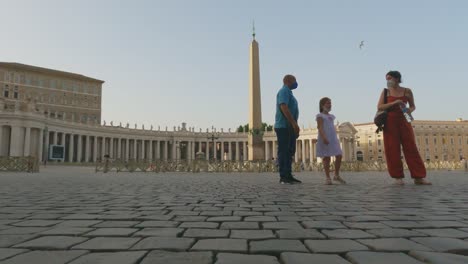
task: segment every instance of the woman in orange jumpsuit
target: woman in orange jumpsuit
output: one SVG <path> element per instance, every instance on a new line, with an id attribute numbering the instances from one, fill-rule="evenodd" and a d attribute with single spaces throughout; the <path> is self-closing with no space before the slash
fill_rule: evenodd
<path id="1" fill-rule="evenodd" d="M 415 109 L 414 97 L 411 89 L 400 86 L 401 80 L 401 74 L 397 71 L 391 71 L 386 74 L 387 85 L 388 89 L 384 89 L 381 94 L 378 104 L 378 111 L 387 110 L 388 112 L 387 119 L 383 129 L 385 153 L 389 175 L 396 180 L 396 184 L 403 185 L 404 172 L 401 157 L 401 145 L 403 148 L 403 153 L 411 175 L 415 184 L 430 185 L 431 183 L 425 180 L 426 174 L 426 169 L 418 151 L 412 126 L 406 119 L 400 106 L 409 103 L 409 107 L 406 111 L 411 114 Z M 384 103 L 384 92 L 387 92 L 387 103 Z"/>

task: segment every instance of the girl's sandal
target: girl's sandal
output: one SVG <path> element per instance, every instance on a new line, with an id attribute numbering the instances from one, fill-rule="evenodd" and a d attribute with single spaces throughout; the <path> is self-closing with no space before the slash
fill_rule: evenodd
<path id="1" fill-rule="evenodd" d="M 327 176 L 325 185 L 332 185 L 333 184 L 331 179 L 332 178 L 328 177 Z"/>
<path id="2" fill-rule="evenodd" d="M 405 184 L 403 180 L 401 179 L 396 179 L 395 182 L 396 185 L 400 185 L 401 186 Z"/>
<path id="3" fill-rule="evenodd" d="M 346 181 L 344 180 L 339 176 L 336 176 L 332 179 L 335 181 L 337 181 L 342 184 L 346 184 Z"/>

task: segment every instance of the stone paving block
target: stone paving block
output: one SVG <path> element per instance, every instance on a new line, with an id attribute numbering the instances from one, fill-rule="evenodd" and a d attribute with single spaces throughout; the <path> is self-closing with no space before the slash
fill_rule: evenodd
<path id="1" fill-rule="evenodd" d="M 272 216 L 247 216 L 249 217 L 245 217 L 243 221 L 246 221 L 251 222 L 249 221 L 258 222 L 272 222 L 277 221 L 276 217 Z"/>
<path id="2" fill-rule="evenodd" d="M 262 223 L 263 229 L 304 229 L 298 222 L 264 222 Z"/>
<path id="3" fill-rule="evenodd" d="M 143 258 L 147 252 L 145 251 L 124 251 L 126 252 L 98 253 L 92 253 L 82 256 L 68 264 L 92 264 L 96 263 L 101 264 L 137 264 L 139 260 Z"/>
<path id="4" fill-rule="evenodd" d="M 250 253 L 264 253 L 275 254 L 288 251 L 293 252 L 309 252 L 300 240 L 296 240 L 274 239 L 269 239 L 271 240 L 253 241 L 250 242 Z"/>
<path id="5" fill-rule="evenodd" d="M 210 219 L 206 216 L 178 216 L 171 220 L 181 222 L 198 222 L 209 221 L 206 219 Z"/>
<path id="6" fill-rule="evenodd" d="M 465 256 L 447 253 L 433 252 L 415 251 L 411 251 L 410 250 L 409 255 L 425 263 L 436 264 L 464 264 L 468 263 L 468 256 Z"/>
<path id="7" fill-rule="evenodd" d="M 182 228 L 145 228 L 133 234 L 134 237 L 141 236 L 146 237 L 150 236 L 165 237 L 177 237 L 181 235 L 184 231 L 184 229 Z"/>
<path id="8" fill-rule="evenodd" d="M 352 229 L 361 229 L 365 230 L 372 229 L 382 229 L 389 228 L 389 226 L 387 226 L 379 222 L 343 222 L 344 225 Z"/>
<path id="9" fill-rule="evenodd" d="M 468 238 L 468 232 L 463 232 L 463 231 L 451 228 L 444 228 L 440 229 L 418 229 L 415 231 L 422 233 L 435 237 L 440 237 L 459 238 Z"/>
<path id="10" fill-rule="evenodd" d="M 195 240 L 191 238 L 184 238 L 162 237 L 147 237 L 142 240 L 132 247 L 132 250 L 151 250 L 156 249 L 160 250 L 181 251 L 186 251 L 194 244 Z"/>
<path id="11" fill-rule="evenodd" d="M 316 229 L 333 229 L 348 228 L 345 226 L 341 223 L 337 221 L 305 221 L 301 223 L 305 228 Z"/>
<path id="12" fill-rule="evenodd" d="M 17 255 L 2 262 L 2 264 L 63 264 L 68 263 L 73 260 L 87 253 L 87 251 L 81 250 L 69 250 L 65 251 L 30 251 L 26 253 Z"/>
<path id="13" fill-rule="evenodd" d="M 96 237 L 103 236 L 101 237 L 107 236 L 105 237 L 117 236 L 115 237 L 124 236 L 129 236 L 139 230 L 135 228 L 98 228 L 86 234 L 85 235 L 85 236 Z"/>
<path id="14" fill-rule="evenodd" d="M 409 229 L 416 228 L 428 228 L 429 226 L 423 224 L 415 221 L 381 221 L 381 223 L 394 228 L 411 228 Z"/>
<path id="15" fill-rule="evenodd" d="M 183 237 L 204 238 L 227 238 L 229 235 L 229 230 L 211 229 L 188 229 L 184 232 Z"/>
<path id="16" fill-rule="evenodd" d="M 176 227 L 180 224 L 179 222 L 169 221 L 144 221 L 139 224 L 135 225 L 135 227 Z"/>
<path id="17" fill-rule="evenodd" d="M 218 228 L 220 224 L 216 222 L 183 222 L 185 223 L 181 223 L 179 227 L 182 228 L 207 228 L 214 229 Z"/>
<path id="18" fill-rule="evenodd" d="M 239 216 L 220 216 L 216 217 L 211 217 L 205 220 L 208 222 L 236 222 L 241 221 L 241 217 Z"/>
<path id="19" fill-rule="evenodd" d="M 375 236 L 361 230 L 355 229 L 336 229 L 334 230 L 321 230 L 323 231 L 321 232 L 329 238 L 336 239 L 345 238 L 349 239 L 370 238 L 374 238 Z"/>
<path id="20" fill-rule="evenodd" d="M 280 264 L 277 259 L 276 257 L 272 256 L 263 255 L 243 254 L 223 253 L 219 253 L 217 256 L 217 260 L 214 264 L 240 264 L 238 263 L 247 264 Z"/>
<path id="21" fill-rule="evenodd" d="M 175 252 L 155 250 L 147 254 L 145 258 L 139 264 L 154 264 L 158 263 L 165 264 L 185 264 L 189 263 L 200 264 L 212 264 L 213 254 L 212 252 Z"/>
<path id="22" fill-rule="evenodd" d="M 401 237 L 410 237 L 427 236 L 427 235 L 422 233 L 415 230 L 402 229 L 396 228 L 385 228 L 383 229 L 374 229 L 366 230 L 367 232 L 375 235 L 378 237 L 386 238 Z"/>
<path id="23" fill-rule="evenodd" d="M 83 242 L 87 240 L 87 238 L 80 237 L 64 236 L 44 236 L 35 239 L 18 244 L 13 247 L 17 248 L 40 249 L 46 250 L 53 249 L 66 249 L 72 247 L 72 246 Z"/>
<path id="24" fill-rule="evenodd" d="M 396 263 L 401 264 L 425 264 L 403 253 L 391 253 L 373 252 L 369 252 L 363 251 L 361 252 L 350 252 L 346 254 L 346 258 L 354 264 L 394 264 Z"/>
<path id="25" fill-rule="evenodd" d="M 315 254 L 301 253 L 289 252 L 285 252 L 280 254 L 281 263 L 288 264 L 310 264 L 314 263 L 321 264 L 350 264 L 350 263 L 338 255 L 326 254 Z"/>
<path id="26" fill-rule="evenodd" d="M 92 226 L 95 228 L 130 228 L 142 222 L 139 221 L 104 221 Z"/>
<path id="27" fill-rule="evenodd" d="M 2 230 L 0 232 L 0 236 L 7 235 L 12 235 L 31 234 L 35 234 L 40 233 L 47 230 L 52 229 L 49 227 L 13 227 L 8 229 Z"/>
<path id="28" fill-rule="evenodd" d="M 231 230 L 230 237 L 231 238 L 235 238 L 253 240 L 261 240 L 265 239 L 276 238 L 272 230 Z"/>
<path id="29" fill-rule="evenodd" d="M 420 225 L 422 226 L 430 228 L 459 228 L 468 227 L 468 224 L 462 223 L 463 222 L 451 221 L 419 221 L 418 223 L 422 224 Z"/>
<path id="30" fill-rule="evenodd" d="M 92 227 L 102 222 L 104 222 L 100 220 L 65 220 L 54 226 L 55 227 Z"/>
<path id="31" fill-rule="evenodd" d="M 243 239 L 228 239 L 221 238 L 217 239 L 204 239 L 198 240 L 195 244 L 191 249 L 191 251 L 214 251 L 219 252 L 217 251 L 230 252 L 238 252 L 243 253 L 248 251 L 247 240 Z"/>
<path id="32" fill-rule="evenodd" d="M 74 214 L 66 216 L 65 216 L 60 219 L 64 220 L 95 220 L 99 218 L 99 215 L 95 214 Z"/>
<path id="33" fill-rule="evenodd" d="M 409 215 L 384 215 L 384 217 L 391 221 L 411 221 L 413 222 L 418 221 L 422 221 L 426 220 L 425 218 L 421 216 Z"/>
<path id="34" fill-rule="evenodd" d="M 379 251 L 386 251 L 388 252 L 401 251 L 405 252 L 413 250 L 426 251 L 432 251 L 432 249 L 407 239 L 401 238 L 381 238 L 377 239 L 360 239 L 356 241 L 365 245 L 374 250 Z"/>
<path id="35" fill-rule="evenodd" d="M 365 246 L 353 240 L 347 239 L 336 239 L 334 240 L 305 240 L 305 244 L 312 252 L 321 253 L 343 253 L 351 251 L 364 251 L 369 249 Z"/>
<path id="36" fill-rule="evenodd" d="M 232 216 L 232 211 L 202 211 L 200 214 L 200 216 Z"/>
<path id="37" fill-rule="evenodd" d="M 24 249 L 20 249 L 6 248 L 0 248 L 0 261 L 14 256 L 28 251 L 29 250 Z"/>
<path id="38" fill-rule="evenodd" d="M 223 222 L 220 227 L 220 229 L 259 229 L 259 223 L 257 222 Z"/>
<path id="39" fill-rule="evenodd" d="M 37 237 L 36 235 L 22 234 L 18 235 L 0 235 L 0 248 L 4 248 L 24 242 L 30 240 L 35 239 L 33 238 Z"/>
<path id="40" fill-rule="evenodd" d="M 263 214 L 262 212 L 250 211 L 234 211 L 233 214 L 235 216 L 262 216 Z"/>
<path id="41" fill-rule="evenodd" d="M 346 221 L 345 218 L 346 217 L 334 215 L 325 215 L 323 216 L 312 216 L 310 217 L 314 220 L 312 221 Z"/>
<path id="42" fill-rule="evenodd" d="M 284 229 L 282 230 L 277 230 L 276 233 L 277 233 L 279 238 L 284 239 L 325 239 L 326 237 L 321 233 L 316 230 L 312 229 Z"/>
<path id="43" fill-rule="evenodd" d="M 453 253 L 468 254 L 468 241 L 453 238 L 435 237 L 422 237 L 418 238 L 410 238 L 414 241 L 428 247 L 433 250 L 423 250 L 413 249 L 420 251 L 429 251 L 448 252 Z"/>
<path id="44" fill-rule="evenodd" d="M 370 222 L 375 221 L 373 222 L 382 221 L 388 220 L 388 219 L 382 216 L 366 215 L 360 215 L 356 216 L 348 217 L 347 216 L 346 221 L 351 222 Z"/>
<path id="45" fill-rule="evenodd" d="M 97 237 L 89 240 L 73 247 L 73 249 L 82 249 L 95 251 L 110 250 L 127 250 L 140 240 L 142 238 L 126 237 Z"/>
<path id="46" fill-rule="evenodd" d="M 464 219 L 458 216 L 450 215 L 423 215 L 422 217 L 425 219 L 429 220 L 448 221 L 455 221 L 462 220 Z"/>
<path id="47" fill-rule="evenodd" d="M 153 221 L 151 220 L 158 221 L 167 221 L 171 220 L 176 216 L 172 215 L 142 215 L 138 216 L 131 220 L 140 221 Z"/>
<path id="48" fill-rule="evenodd" d="M 50 229 L 40 233 L 40 235 L 61 235 L 65 236 L 70 235 L 78 236 L 89 232 L 95 229 L 94 228 L 78 227 L 56 227 L 51 229 Z"/>

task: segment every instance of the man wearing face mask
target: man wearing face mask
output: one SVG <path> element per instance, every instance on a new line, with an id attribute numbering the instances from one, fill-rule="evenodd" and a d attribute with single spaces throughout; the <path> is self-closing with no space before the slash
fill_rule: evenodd
<path id="1" fill-rule="evenodd" d="M 391 71 L 386 74 L 387 88 L 381 94 L 378 103 L 378 111 L 387 110 L 387 119 L 383 130 L 385 154 L 388 171 L 391 177 L 395 179 L 395 183 L 399 185 L 403 185 L 404 171 L 403 164 L 401 158 L 401 146 L 403 146 L 403 153 L 411 175 L 416 185 L 430 185 L 431 183 L 425 180 L 426 174 L 426 169 L 418 151 L 415 140 L 414 132 L 411 124 L 411 120 L 406 119 L 404 113 L 410 114 L 416 109 L 414 97 L 411 89 L 400 86 L 402 79 L 400 72 L 396 71 Z M 387 93 L 387 103 L 384 102 L 385 93 Z M 410 108 L 405 108 L 407 103 Z"/>
<path id="2" fill-rule="evenodd" d="M 300 130 L 297 122 L 299 114 L 298 103 L 291 90 L 297 89 L 298 85 L 296 78 L 292 75 L 286 75 L 283 79 L 283 86 L 277 93 L 276 105 L 275 124 L 274 126 L 277 137 L 278 145 L 278 159 L 280 179 L 280 184 L 286 184 L 301 183 L 301 181 L 293 177 L 292 172 L 292 159 L 296 151 L 296 140 L 299 135 Z"/>

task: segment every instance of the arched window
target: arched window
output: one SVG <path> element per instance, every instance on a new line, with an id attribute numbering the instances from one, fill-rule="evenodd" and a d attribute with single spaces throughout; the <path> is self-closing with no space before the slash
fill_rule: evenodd
<path id="1" fill-rule="evenodd" d="M 357 160 L 359 161 L 363 161 L 363 155 L 362 151 L 357 151 Z"/>

